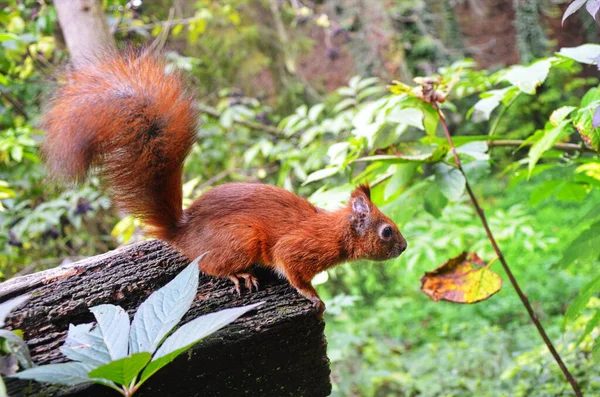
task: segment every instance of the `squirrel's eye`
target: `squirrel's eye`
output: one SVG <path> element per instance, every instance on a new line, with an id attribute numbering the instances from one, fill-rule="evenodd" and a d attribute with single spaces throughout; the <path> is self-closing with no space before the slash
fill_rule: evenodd
<path id="1" fill-rule="evenodd" d="M 389 226 L 385 226 L 381 231 L 381 237 L 385 239 L 389 239 L 392 235 L 392 228 Z"/>

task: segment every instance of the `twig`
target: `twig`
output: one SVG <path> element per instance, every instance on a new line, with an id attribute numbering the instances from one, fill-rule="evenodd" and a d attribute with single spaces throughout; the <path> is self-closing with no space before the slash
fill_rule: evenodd
<path id="1" fill-rule="evenodd" d="M 509 147 L 532 146 L 533 142 L 526 142 L 522 140 L 491 140 L 487 141 L 488 147 Z M 557 143 L 551 148 L 555 150 L 568 151 L 586 152 L 595 153 L 595 150 L 582 145 L 570 143 Z"/>
<path id="2" fill-rule="evenodd" d="M 182 24 L 189 24 L 198 21 L 198 17 L 191 17 L 189 18 L 175 19 L 147 24 L 139 26 L 117 28 L 115 32 L 129 32 L 140 29 L 148 30 L 152 29 L 157 26 L 163 26 L 164 28 L 168 28 L 175 25 Z"/>
<path id="3" fill-rule="evenodd" d="M 577 397 L 583 397 L 576 380 L 565 365 L 548 336 L 545 330 L 533 309 L 527 297 L 523 292 L 506 261 L 490 229 L 483 210 L 480 205 L 469 183 L 451 136 L 443 113 L 439 107 L 437 101 L 430 102 L 438 113 L 445 134 L 458 168 L 463 175 L 465 180 L 465 187 L 485 230 L 488 238 L 510 281 L 526 309 L 529 315 L 549 350 L 561 369 L 563 373 L 571 385 Z"/>
<path id="4" fill-rule="evenodd" d="M 248 120 L 233 119 L 233 123 L 236 124 L 241 125 L 251 129 L 260 131 L 264 131 L 276 137 L 280 137 L 283 135 L 283 131 L 275 127 L 263 124 L 258 122 L 255 122 Z M 221 114 L 218 110 L 210 106 L 203 104 L 196 104 L 200 111 L 209 116 L 215 118 L 220 118 Z"/>
<path id="5" fill-rule="evenodd" d="M 21 104 L 15 99 L 13 98 L 7 93 L 1 90 L 0 91 L 0 92 L 5 99 L 12 104 L 14 109 L 18 113 L 26 119 L 30 119 L 28 115 Z"/>
<path id="6" fill-rule="evenodd" d="M 500 113 L 499 114 L 496 118 L 490 130 L 489 135 L 493 136 L 496 130 L 506 111 L 509 109 L 519 96 L 520 93 L 517 93 L 509 102 L 507 105 L 503 106 Z"/>

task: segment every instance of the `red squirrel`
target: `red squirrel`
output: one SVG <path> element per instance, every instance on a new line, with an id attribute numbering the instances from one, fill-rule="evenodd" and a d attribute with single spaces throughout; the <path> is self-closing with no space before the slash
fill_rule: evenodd
<path id="1" fill-rule="evenodd" d="M 381 261 L 398 257 L 406 248 L 406 242 L 396 225 L 371 202 L 369 185 L 360 185 L 354 190 L 347 205 L 333 213 L 316 207 L 307 200 L 279 187 L 256 183 L 228 183 L 217 186 L 202 195 L 187 209 L 182 209 L 182 170 L 184 161 L 196 139 L 196 132 L 199 113 L 179 73 L 166 73 L 164 62 L 153 56 L 130 53 L 109 54 L 66 72 L 59 80 L 59 85 L 42 118 L 42 127 L 48 134 L 43 146 L 43 152 L 50 174 L 81 182 L 91 168 L 95 168 L 106 183 L 113 199 L 122 210 L 139 218 L 146 224 L 148 234 L 169 243 L 190 260 L 208 252 L 199 265 L 205 274 L 231 278 L 239 295 L 241 278 L 249 291 L 258 287 L 258 281 L 251 269 L 254 264 L 270 267 L 282 275 L 322 313 L 325 307 L 311 283 L 317 273 L 343 262 L 364 259 Z"/>

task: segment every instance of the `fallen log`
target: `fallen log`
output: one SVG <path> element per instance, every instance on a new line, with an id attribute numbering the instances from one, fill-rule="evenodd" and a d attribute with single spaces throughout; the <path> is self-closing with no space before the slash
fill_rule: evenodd
<path id="1" fill-rule="evenodd" d="M 233 292 L 230 280 L 210 277 L 201 274 L 197 297 L 181 324 L 185 323 L 201 315 L 223 309 L 264 301 L 263 305 L 207 338 L 154 375 L 135 396 L 328 396 L 331 391 L 323 321 L 318 319 L 315 309 L 286 282 L 264 269 L 256 269 L 261 285 L 259 292 L 249 293 L 245 290 L 240 298 Z M 0 302 L 25 294 L 31 294 L 30 300 L 8 316 L 6 328 L 22 330 L 35 363 L 39 365 L 68 361 L 58 350 L 64 341 L 69 324 L 89 323 L 95 321 L 89 307 L 109 303 L 122 306 L 132 318 L 138 306 L 154 291 L 166 284 L 190 262 L 160 241 L 149 241 L 131 245 L 108 253 L 54 269 L 13 279 L 0 285 Z M 116 396 L 116 391 L 98 385 L 88 385 L 69 388 L 12 379 L 7 379 L 9 396 Z"/>

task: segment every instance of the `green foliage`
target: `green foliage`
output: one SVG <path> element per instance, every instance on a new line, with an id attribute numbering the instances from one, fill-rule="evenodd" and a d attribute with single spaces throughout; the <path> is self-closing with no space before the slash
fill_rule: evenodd
<path id="1" fill-rule="evenodd" d="M 0 364 L 2 375 L 10 375 L 16 372 L 19 368 L 24 369 L 31 368 L 33 365 L 28 348 L 19 331 L 12 331 L 0 329 Z M 7 316 L 13 310 L 28 300 L 29 296 L 25 295 L 10 300 L 0 304 L 0 327 L 3 327 Z M 3 379 L 0 375 L 0 397 L 8 397 L 6 387 Z"/>
<path id="2" fill-rule="evenodd" d="M 148 378 L 200 340 L 229 324 L 245 313 L 257 307 L 263 303 L 223 310 L 198 317 L 172 332 L 174 328 L 191 306 L 198 288 L 199 269 L 198 263 L 202 256 L 190 264 L 165 286 L 151 294 L 149 298 L 140 305 L 131 323 L 128 315 L 121 307 L 107 304 L 93 307 L 89 310 L 95 315 L 96 325 L 91 324 L 71 325 L 61 352 L 73 362 L 40 366 L 14 374 L 15 378 L 33 380 L 70 386 L 84 383 L 95 382 L 114 389 L 124 396 L 132 396 Z"/>
<path id="3" fill-rule="evenodd" d="M 140 8 L 125 0 L 104 0 L 109 23 L 120 46 L 167 42 L 169 68 L 187 71 L 205 109 L 197 142 L 185 166 L 184 205 L 214 184 L 229 181 L 259 181 L 283 186 L 328 209 L 339 205 L 358 182 L 371 182 L 374 201 L 400 225 L 410 247 L 399 259 L 382 264 L 348 263 L 319 276 L 320 295 L 327 297 L 328 335 L 336 395 L 492 396 L 519 395 L 567 395 L 566 386 L 509 287 L 479 306 L 461 308 L 433 304 L 417 290 L 422 273 L 464 250 L 475 251 L 488 262 L 494 255 L 471 206 L 465 202 L 464 179 L 456 169 L 433 106 L 423 102 L 422 86 L 405 85 L 412 75 L 437 73 L 434 84 L 446 97 L 442 107 L 469 180 L 482 202 L 497 240 L 559 348 L 589 396 L 597 391 L 599 307 L 597 301 L 598 231 L 597 203 L 600 184 L 597 78 L 584 77 L 582 65 L 598 65 L 600 47 L 596 43 L 561 49 L 553 56 L 538 59 L 554 43 L 545 41 L 542 27 L 533 22 L 549 17 L 538 1 L 517 3 L 517 28 L 523 65 L 485 70 L 464 57 L 457 17 L 448 1 L 400 1 L 388 3 L 382 12 L 395 26 L 377 26 L 392 33 L 389 43 L 373 43 L 359 5 L 349 2 L 335 9 L 294 7 L 294 2 L 278 2 L 281 20 L 290 37 L 284 44 L 273 24 L 274 15 L 266 3 L 237 0 L 188 2 L 189 16 L 175 15 L 169 24 L 170 2 L 145 0 Z M 48 183 L 40 159 L 39 146 L 44 134 L 35 128 L 51 73 L 66 57 L 58 32 L 55 8 L 43 2 L 9 0 L 0 7 L 0 271 L 6 276 L 106 251 L 121 242 L 143 238 L 140 221 L 120 217 L 95 180 L 67 192 Z M 125 315 L 116 307 L 95 308 L 98 324 L 72 325 L 62 353 L 77 362 L 58 365 L 53 373 L 39 366 L 38 379 L 52 380 L 61 372 L 69 384 L 89 381 L 88 372 L 108 379 L 106 385 L 139 383 L 186 348 L 197 335 L 190 324 L 169 335 L 184 305 L 164 313 L 174 316 L 151 319 L 162 324 L 161 331 L 143 340 L 139 325 L 153 314 L 142 307 L 131 324 L 128 343 L 101 329 L 125 327 Z M 320 44 L 323 33 L 329 56 L 339 49 L 356 56 L 342 59 L 356 65 L 347 86 L 325 95 L 322 81 L 304 81 L 299 69 L 319 58 L 302 58 Z M 405 81 L 385 89 L 391 69 Z M 579 144 L 583 151 L 557 150 L 556 143 Z M 518 146 L 497 148 L 496 141 L 517 140 Z M 589 2 L 573 1 L 564 17 L 568 15 Z M 159 345 L 166 337 L 170 347 L 158 357 Z M 93 350 L 77 348 L 83 345 L 97 346 Z M 560 324 L 566 331 L 558 339 Z"/>

